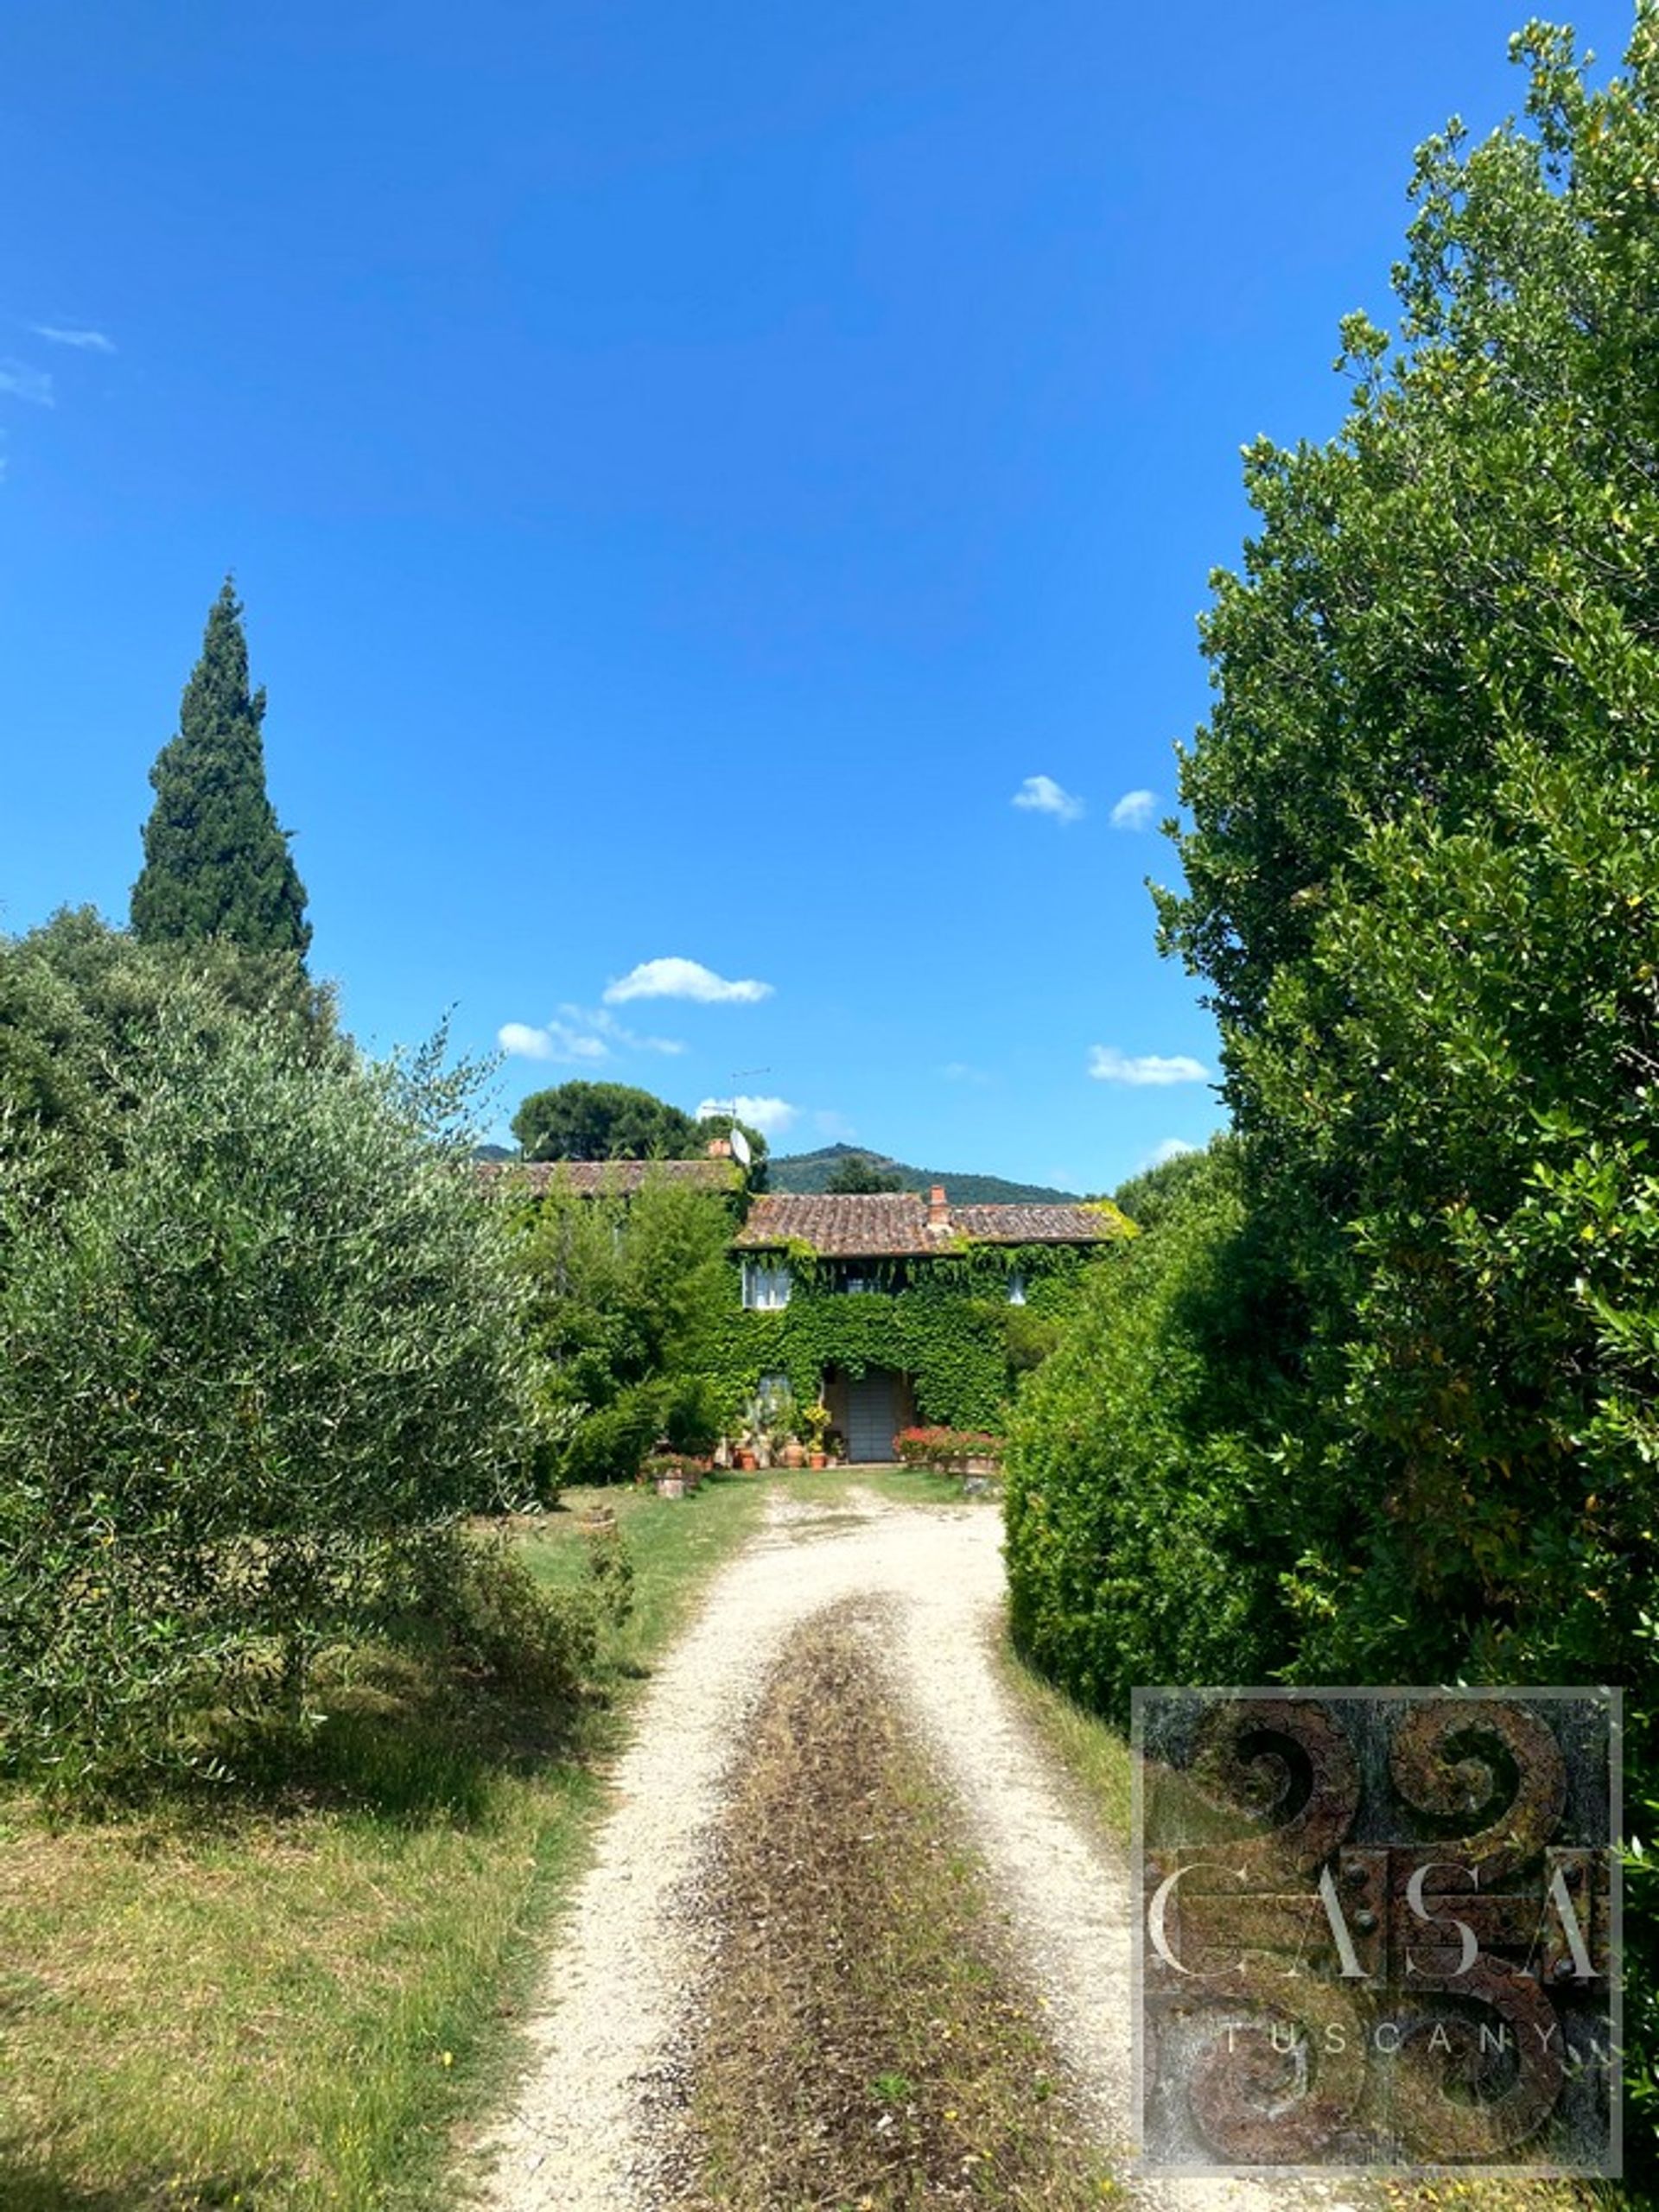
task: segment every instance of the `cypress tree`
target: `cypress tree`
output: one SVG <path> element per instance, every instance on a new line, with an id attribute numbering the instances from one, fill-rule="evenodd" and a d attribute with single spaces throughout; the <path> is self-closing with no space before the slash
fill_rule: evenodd
<path id="1" fill-rule="evenodd" d="M 302 960 L 311 940 L 304 890 L 266 790 L 261 728 L 265 708 L 264 690 L 251 691 L 242 607 L 228 577 L 208 615 L 202 652 L 183 693 L 178 733 L 162 750 L 149 773 L 156 800 L 143 830 L 144 864 L 130 895 L 131 925 L 140 941 L 198 943 L 217 937 L 255 950 L 292 953 Z"/>

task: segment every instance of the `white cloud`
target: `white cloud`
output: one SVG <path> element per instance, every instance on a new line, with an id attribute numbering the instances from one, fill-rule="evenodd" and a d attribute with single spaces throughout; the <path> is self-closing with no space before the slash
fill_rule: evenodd
<path id="1" fill-rule="evenodd" d="M 1069 792 L 1052 779 L 1046 775 L 1036 775 L 1027 778 L 1011 801 L 1015 808 L 1050 814 L 1063 823 L 1069 823 L 1081 817 L 1086 810 L 1082 798 Z"/>
<path id="2" fill-rule="evenodd" d="M 558 1009 L 561 1016 L 603 1037 L 624 1050 L 649 1052 L 677 1056 L 687 1051 L 683 1041 L 633 1033 L 605 1008 L 586 1009 L 568 1003 Z"/>
<path id="3" fill-rule="evenodd" d="M 606 1059 L 610 1051 L 603 1039 L 578 1032 L 563 1021 L 552 1020 L 543 1027 L 512 1022 L 503 1024 L 497 1033 L 498 1045 L 508 1054 L 544 1062 L 569 1065 Z"/>
<path id="4" fill-rule="evenodd" d="M 1178 1137 L 1169 1137 L 1160 1141 L 1142 1164 L 1142 1169 L 1163 1166 L 1178 1158 L 1198 1152 L 1198 1147 Z"/>
<path id="5" fill-rule="evenodd" d="M 1186 1055 L 1167 1056 L 1152 1055 L 1128 1056 L 1116 1047 L 1096 1046 L 1090 1050 L 1088 1073 L 1096 1079 L 1140 1087 L 1170 1085 L 1209 1080 L 1209 1071 L 1197 1059 Z"/>
<path id="6" fill-rule="evenodd" d="M 943 1066 L 938 1072 L 946 1081 L 981 1087 L 989 1084 L 993 1079 L 987 1071 L 971 1064 L 957 1061 L 954 1061 Z"/>
<path id="7" fill-rule="evenodd" d="M 498 1045 L 509 1054 L 563 1064 L 600 1061 L 611 1058 L 613 1052 L 648 1052 L 677 1056 L 687 1048 L 680 1040 L 637 1034 L 604 1009 L 588 1009 L 568 1002 L 543 1027 L 512 1022 L 504 1025 L 498 1032 Z"/>
<path id="8" fill-rule="evenodd" d="M 52 377 L 48 373 L 11 359 L 0 359 L 0 394 L 49 409 L 55 404 Z"/>
<path id="9" fill-rule="evenodd" d="M 756 1002 L 772 995 L 772 985 L 752 979 L 728 980 L 698 962 L 681 957 L 664 957 L 641 963 L 623 977 L 611 982 L 602 995 L 607 1004 L 615 1004 L 639 999 L 666 998 L 692 1001 L 703 1003 Z"/>
<path id="10" fill-rule="evenodd" d="M 740 1095 L 734 1098 L 705 1099 L 696 1108 L 696 1118 L 702 1119 L 712 1116 L 736 1114 L 736 1118 L 770 1138 L 785 1134 L 799 1117 L 800 1109 L 779 1097 Z"/>
<path id="11" fill-rule="evenodd" d="M 34 334 L 49 342 L 79 350 L 113 354 L 117 350 L 112 341 L 103 333 L 98 329 L 36 325 L 32 327 Z"/>
<path id="12" fill-rule="evenodd" d="M 1135 831 L 1143 830 L 1151 826 L 1158 803 L 1158 795 L 1151 790 L 1138 789 L 1128 791 L 1117 800 L 1111 810 L 1110 821 L 1112 828 Z"/>

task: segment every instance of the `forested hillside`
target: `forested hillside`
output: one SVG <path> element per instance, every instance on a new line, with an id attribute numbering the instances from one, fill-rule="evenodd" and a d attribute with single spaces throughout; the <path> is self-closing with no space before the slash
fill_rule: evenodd
<path id="1" fill-rule="evenodd" d="M 925 1192 L 935 1185 L 944 1185 L 952 1203 L 962 1204 L 1071 1202 L 1080 1194 L 1037 1184 L 1014 1181 L 995 1176 L 912 1166 L 863 1147 L 838 1143 L 810 1153 L 772 1157 L 768 1164 L 769 1186 L 774 1192 L 813 1195 L 823 1194 L 842 1163 L 864 1158 L 895 1179 L 898 1189 Z"/>

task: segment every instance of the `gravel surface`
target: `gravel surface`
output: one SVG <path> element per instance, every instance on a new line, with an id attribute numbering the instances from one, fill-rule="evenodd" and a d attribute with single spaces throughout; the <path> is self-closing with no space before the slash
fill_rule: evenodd
<path id="1" fill-rule="evenodd" d="M 551 1957 L 529 2030 L 530 2056 L 515 2107 L 486 2137 L 462 2186 L 492 2212 L 645 2212 L 659 2202 L 703 1985 L 718 1937 L 701 1902 L 701 1870 L 729 1772 L 782 1642 L 812 1615 L 856 1595 L 885 1599 L 894 1633 L 889 1660 L 942 1773 L 957 1790 L 1058 2054 L 1070 2067 L 1109 2151 L 1130 2141 L 1130 1893 L 1127 1865 L 1074 1815 L 1067 1789 L 1009 1698 L 989 1650 L 1003 1593 L 1000 1516 L 987 1507 L 909 1510 L 860 1491 L 849 1507 L 823 1510 L 784 1495 L 774 1500 L 765 1530 L 716 1580 L 696 1622 L 667 1657 L 642 1701 L 633 1739 L 613 1774 L 617 1801 Z M 1129 2202 L 1172 2212 L 1267 2212 L 1273 2204 L 1343 2207 L 1327 2190 L 1236 2179 L 1130 2181 Z"/>

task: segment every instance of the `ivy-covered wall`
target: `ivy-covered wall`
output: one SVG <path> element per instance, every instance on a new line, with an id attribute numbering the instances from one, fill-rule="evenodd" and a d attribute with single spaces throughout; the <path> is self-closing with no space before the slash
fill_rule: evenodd
<path id="1" fill-rule="evenodd" d="M 703 1369 L 728 1418 L 734 1418 L 749 1402 L 762 1375 L 786 1372 L 796 1397 L 804 1403 L 817 1396 L 824 1368 L 833 1365 L 856 1377 L 872 1369 L 891 1369 L 913 1378 L 917 1418 L 926 1423 L 995 1428 L 1005 1416 L 1020 1372 L 1045 1356 L 1090 1267 L 1109 1262 L 1112 1247 L 979 1247 L 924 1260 L 864 1263 L 860 1270 L 877 1282 L 896 1282 L 899 1287 L 848 1293 L 836 1289 L 836 1266 L 797 1246 L 785 1253 L 791 1280 L 790 1303 L 779 1311 L 747 1311 L 741 1305 L 741 1263 L 731 1262 L 730 1309 L 708 1342 Z M 1008 1303 L 1009 1277 L 1016 1272 L 1024 1279 L 1025 1304 Z"/>

